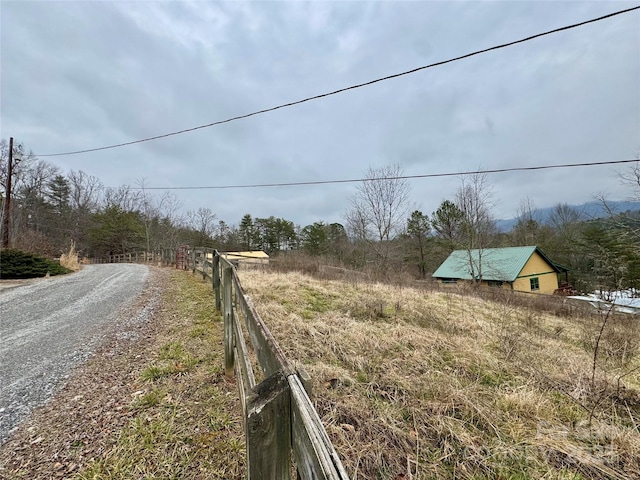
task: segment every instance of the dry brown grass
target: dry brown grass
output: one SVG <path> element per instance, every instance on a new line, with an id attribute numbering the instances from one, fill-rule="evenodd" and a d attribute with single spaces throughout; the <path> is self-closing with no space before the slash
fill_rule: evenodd
<path id="1" fill-rule="evenodd" d="M 290 359 L 302 363 L 314 379 L 314 402 L 352 479 L 439 478 L 536 478 L 559 479 L 602 478 L 640 478 L 640 374 L 638 352 L 640 333 L 636 323 L 618 317 L 610 320 L 598 359 L 596 383 L 591 381 L 594 339 L 600 327 L 599 318 L 578 316 L 572 311 L 549 313 L 505 299 L 490 300 L 471 295 L 379 284 L 316 279 L 299 273 L 274 273 L 257 270 L 240 272 L 241 281 L 274 335 Z"/>
<path id="2" fill-rule="evenodd" d="M 60 256 L 60 264 L 64 267 L 74 271 L 80 271 L 81 265 L 77 251 L 75 249 L 75 243 L 72 241 L 68 252 L 64 253 Z"/>

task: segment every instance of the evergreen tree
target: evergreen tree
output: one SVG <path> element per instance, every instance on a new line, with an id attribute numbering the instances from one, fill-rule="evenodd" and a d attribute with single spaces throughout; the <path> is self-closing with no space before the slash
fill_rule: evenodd
<path id="1" fill-rule="evenodd" d="M 327 225 L 320 221 L 304 227 L 301 232 L 301 237 L 302 247 L 308 254 L 317 256 L 326 254 L 328 249 Z"/>
<path id="2" fill-rule="evenodd" d="M 125 211 L 118 206 L 113 205 L 98 213 L 94 214 L 93 219 L 93 226 L 89 229 L 90 245 L 92 256 L 99 256 L 113 254 L 123 254 L 138 250 L 144 250 L 145 244 L 145 228 L 143 220 L 139 212 Z"/>
<path id="3" fill-rule="evenodd" d="M 426 276 L 426 245 L 427 239 L 431 231 L 431 224 L 427 215 L 425 215 L 420 211 L 417 210 L 412 212 L 411 216 L 407 221 L 407 234 L 412 241 L 413 248 L 416 252 L 411 256 L 417 264 L 420 274 L 420 278 L 424 279 Z"/>
<path id="4" fill-rule="evenodd" d="M 241 220 L 238 230 L 241 244 L 243 249 L 250 251 L 255 249 L 256 232 L 253 220 L 251 214 L 245 214 Z"/>
<path id="5" fill-rule="evenodd" d="M 71 189 L 69 181 L 62 175 L 58 174 L 48 182 L 48 191 L 46 195 L 52 208 L 54 213 L 59 216 L 69 212 L 70 208 L 70 197 Z"/>

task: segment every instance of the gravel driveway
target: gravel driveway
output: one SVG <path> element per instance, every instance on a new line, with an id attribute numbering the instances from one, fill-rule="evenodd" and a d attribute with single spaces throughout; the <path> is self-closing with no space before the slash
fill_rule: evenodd
<path id="1" fill-rule="evenodd" d="M 146 266 L 129 264 L 86 265 L 81 271 L 70 275 L 37 280 L 32 283 L 0 291 L 0 444 L 8 436 L 12 429 L 36 407 L 43 404 L 66 379 L 72 367 L 85 360 L 100 342 L 102 329 L 114 323 L 121 308 L 130 304 L 142 291 L 150 272 Z"/>

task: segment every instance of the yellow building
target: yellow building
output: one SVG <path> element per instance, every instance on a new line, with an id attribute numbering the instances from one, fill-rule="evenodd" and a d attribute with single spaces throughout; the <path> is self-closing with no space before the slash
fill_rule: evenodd
<path id="1" fill-rule="evenodd" d="M 552 294 L 558 287 L 558 275 L 567 273 L 568 269 L 553 262 L 537 246 L 492 248 L 478 250 L 455 250 L 432 275 L 441 284 L 455 284 L 461 281 L 469 282 L 475 280 L 482 285 L 498 287 L 525 292 Z"/>

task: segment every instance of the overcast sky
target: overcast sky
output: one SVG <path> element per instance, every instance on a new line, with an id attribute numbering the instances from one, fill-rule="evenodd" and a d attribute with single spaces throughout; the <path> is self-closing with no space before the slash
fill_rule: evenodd
<path id="1" fill-rule="evenodd" d="M 628 8 L 640 2 L 591 1 L 555 2 L 208 2 L 0 1 L 1 31 L 1 138 L 13 138 L 38 154 L 67 152 L 122 143 L 223 120 L 404 71 Z M 368 169 L 398 163 L 406 175 L 415 175 L 528 166 L 633 159 L 640 151 L 640 10 L 589 25 L 288 108 L 176 136 L 125 147 L 77 155 L 42 157 L 65 172 L 74 169 L 99 177 L 105 186 L 146 184 L 151 187 L 215 186 L 362 178 Z M 228 223 L 237 224 L 243 215 L 284 217 L 302 226 L 317 221 L 344 223 L 344 212 L 356 189 L 355 183 L 298 187 L 174 191 L 187 211 L 207 206 Z M 628 166 L 602 166 L 490 175 L 497 218 L 511 218 L 526 196 L 539 209 L 561 202 L 580 204 L 603 192 L 613 201 L 630 196 L 616 176 Z M 459 177 L 410 180 L 411 197 L 417 208 L 430 215 L 444 199 L 452 199 L 460 182 Z"/>

